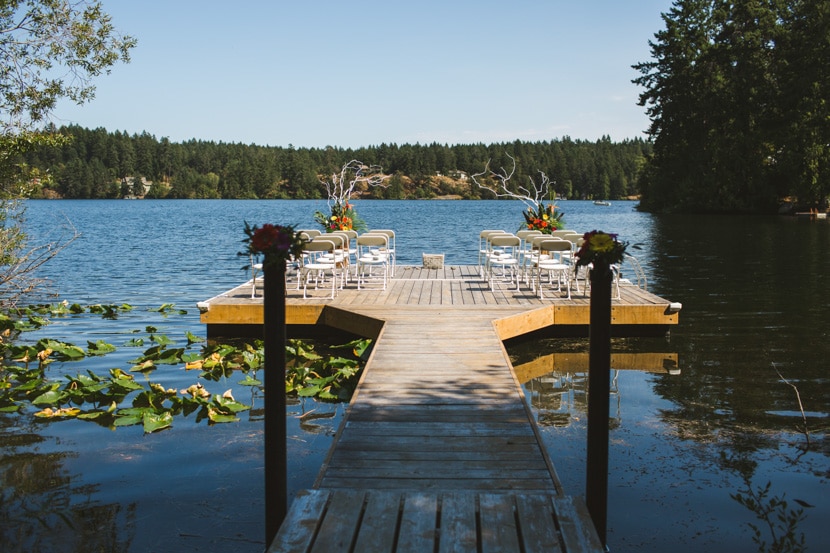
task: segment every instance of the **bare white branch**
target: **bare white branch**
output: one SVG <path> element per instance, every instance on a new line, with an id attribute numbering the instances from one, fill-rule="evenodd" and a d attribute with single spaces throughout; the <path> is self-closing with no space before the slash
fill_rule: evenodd
<path id="1" fill-rule="evenodd" d="M 350 198 L 357 186 L 364 183 L 368 186 L 385 186 L 384 181 L 390 177 L 382 174 L 382 167 L 374 165 L 366 165 L 357 160 L 352 160 L 342 166 L 340 173 L 333 173 L 329 180 L 321 180 L 327 191 L 329 208 L 333 204 L 344 205 Z"/>
<path id="2" fill-rule="evenodd" d="M 540 179 L 538 183 L 529 176 L 530 187 L 516 186 L 517 192 L 515 192 L 508 187 L 508 181 L 515 175 L 516 165 L 515 159 L 507 153 L 512 162 L 512 169 L 508 172 L 503 167 L 497 172 L 490 169 L 489 159 L 484 170 L 471 176 L 474 183 L 482 189 L 490 192 L 497 197 L 505 197 L 519 200 L 529 207 L 536 209 L 548 195 L 552 182 L 544 172 L 539 171 Z M 484 176 L 488 176 L 499 183 L 498 189 L 478 180 Z"/>

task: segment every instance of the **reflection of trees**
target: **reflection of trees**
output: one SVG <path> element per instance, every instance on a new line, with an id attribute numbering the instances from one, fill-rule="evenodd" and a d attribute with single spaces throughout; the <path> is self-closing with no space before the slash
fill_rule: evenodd
<path id="1" fill-rule="evenodd" d="M 3 453 L 0 457 L 0 542 L 5 553 L 42 551 L 59 552 L 85 552 L 94 551 L 123 552 L 129 549 L 136 505 L 100 504 L 93 499 L 95 486 L 73 486 L 73 481 L 80 479 L 79 475 L 70 475 L 63 467 L 63 461 L 74 454 L 68 451 L 46 451 L 55 447 L 46 439 L 26 429 L 11 426 L 20 419 L 15 416 L 0 417 L 0 447 Z"/>

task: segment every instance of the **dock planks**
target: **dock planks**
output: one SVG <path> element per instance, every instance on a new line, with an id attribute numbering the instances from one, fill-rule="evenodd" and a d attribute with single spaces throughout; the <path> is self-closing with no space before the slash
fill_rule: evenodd
<path id="1" fill-rule="evenodd" d="M 308 300 L 289 283 L 286 306 L 288 324 L 323 324 L 377 339 L 357 389 L 312 490 L 303 490 L 296 499 L 268 552 L 488 552 L 597 552 L 604 551 L 582 500 L 565 495 L 501 341 L 556 324 L 588 325 L 590 298 L 585 294 L 541 300 L 526 287 L 516 291 L 502 284 L 492 288 L 478 276 L 477 266 L 439 268 L 400 267 L 385 290 L 357 290 L 353 283 L 329 300 L 327 290 L 312 291 Z M 668 301 L 630 285 L 623 285 L 612 307 L 613 324 L 676 325 L 678 312 Z M 200 305 L 203 320 L 209 326 L 248 325 L 258 329 L 262 322 L 262 299 L 252 299 L 250 282 Z"/>

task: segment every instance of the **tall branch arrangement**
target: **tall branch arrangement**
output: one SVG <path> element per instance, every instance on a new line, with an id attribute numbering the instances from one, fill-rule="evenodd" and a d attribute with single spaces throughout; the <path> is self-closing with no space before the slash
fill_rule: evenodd
<path id="1" fill-rule="evenodd" d="M 563 213 L 557 210 L 557 206 L 551 203 L 545 206 L 544 199 L 549 195 L 553 181 L 543 172 L 539 171 L 540 179 L 538 183 L 531 177 L 527 177 L 530 183 L 529 187 L 519 185 L 515 187 L 516 191 L 510 189 L 508 183 L 515 173 L 516 167 L 516 161 L 511 155 L 505 154 L 512 160 L 512 167 L 509 172 L 502 167 L 498 172 L 491 169 L 489 159 L 484 170 L 471 176 L 474 183 L 481 189 L 486 190 L 500 198 L 510 198 L 522 201 L 527 207 L 524 213 L 525 224 L 522 228 L 541 231 L 545 234 L 564 227 Z M 498 182 L 498 187 L 479 181 L 484 175 Z"/>
<path id="2" fill-rule="evenodd" d="M 326 189 L 328 197 L 327 203 L 331 214 L 325 214 L 319 211 L 315 212 L 314 218 L 328 232 L 336 230 L 365 230 L 366 226 L 364 221 L 358 217 L 352 205 L 349 201 L 358 186 L 383 186 L 384 181 L 389 177 L 382 174 L 382 167 L 374 165 L 366 165 L 357 160 L 352 160 L 342 166 L 340 173 L 333 173 L 328 180 L 320 180 Z"/>

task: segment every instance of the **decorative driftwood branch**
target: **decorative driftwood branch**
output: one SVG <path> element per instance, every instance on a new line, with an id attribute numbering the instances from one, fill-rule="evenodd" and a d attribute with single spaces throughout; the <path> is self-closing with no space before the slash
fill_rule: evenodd
<path id="1" fill-rule="evenodd" d="M 329 180 L 321 180 L 327 191 L 329 208 L 333 205 L 344 205 L 350 198 L 358 184 L 365 183 L 369 186 L 383 186 L 384 181 L 390 177 L 382 174 L 382 167 L 374 165 L 366 165 L 357 160 L 352 160 L 342 166 L 339 173 L 332 174 Z"/>
<path id="2" fill-rule="evenodd" d="M 526 187 L 520 185 L 516 187 L 517 192 L 512 191 L 508 186 L 508 182 L 515 173 L 516 161 L 511 155 L 505 154 L 512 160 L 512 169 L 508 172 L 502 167 L 498 173 L 489 168 L 490 163 L 489 159 L 484 170 L 471 176 L 472 180 L 482 189 L 491 192 L 497 197 L 505 197 L 520 200 L 530 208 L 537 209 L 542 202 L 548 195 L 553 182 L 544 172 L 539 171 L 540 179 L 538 183 L 529 176 L 530 186 Z M 498 189 L 486 184 L 481 183 L 476 177 L 489 176 L 499 182 Z"/>

